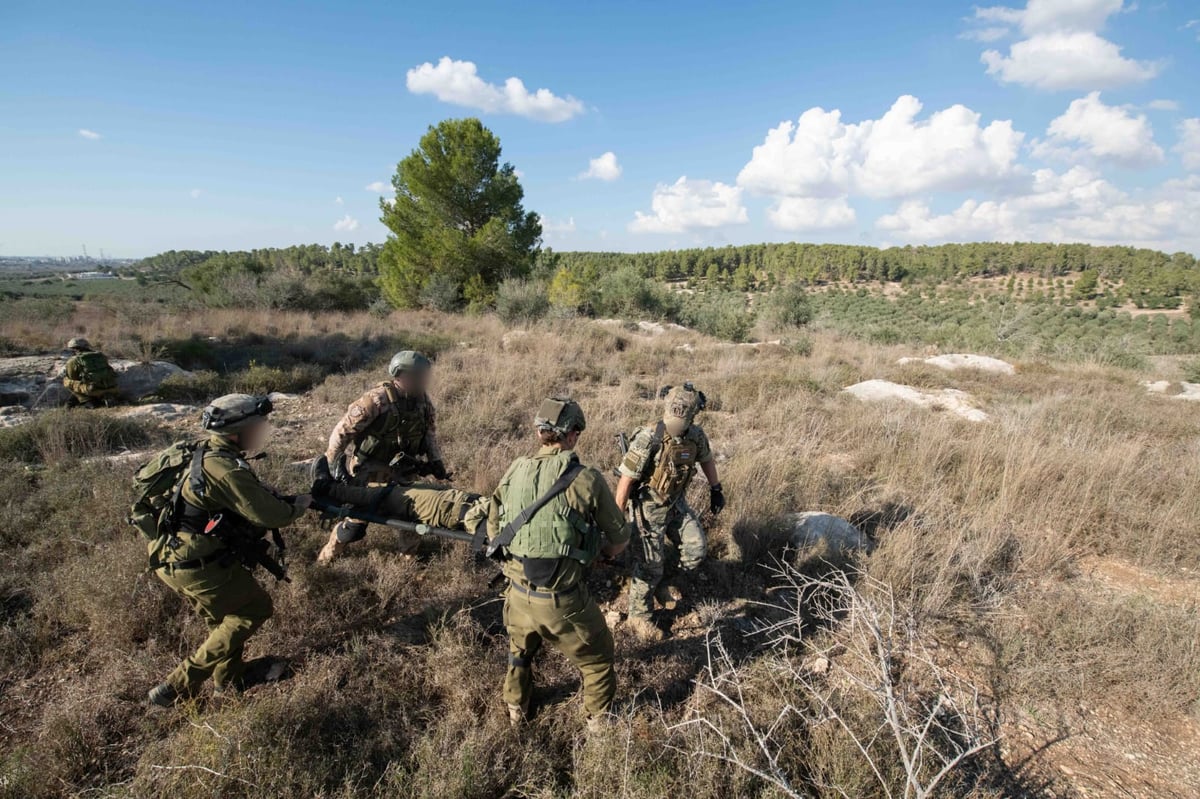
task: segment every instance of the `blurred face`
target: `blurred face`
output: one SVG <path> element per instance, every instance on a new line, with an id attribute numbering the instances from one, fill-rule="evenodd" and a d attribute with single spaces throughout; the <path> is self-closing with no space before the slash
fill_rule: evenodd
<path id="1" fill-rule="evenodd" d="M 565 435 L 562 440 L 562 449 L 574 449 L 578 442 L 582 431 L 574 430 Z"/>
<path id="2" fill-rule="evenodd" d="M 402 372 L 395 380 L 407 393 L 414 394 L 426 393 L 429 387 L 431 375 L 431 370 L 425 369 Z"/>
<path id="3" fill-rule="evenodd" d="M 241 450 L 248 454 L 257 454 L 265 448 L 269 440 L 272 428 L 270 422 L 265 418 L 261 418 L 239 432 L 238 440 Z"/>

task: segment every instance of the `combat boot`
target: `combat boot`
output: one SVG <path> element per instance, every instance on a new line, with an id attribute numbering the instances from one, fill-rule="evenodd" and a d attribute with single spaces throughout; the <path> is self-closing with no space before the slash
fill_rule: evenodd
<path id="1" fill-rule="evenodd" d="M 626 620 L 626 625 L 630 631 L 638 640 L 644 643 L 663 641 L 664 635 L 663 631 L 649 618 L 641 616 L 631 616 Z"/>
<path id="2" fill-rule="evenodd" d="M 683 593 L 678 587 L 661 581 L 654 591 L 654 597 L 661 607 L 667 610 L 675 610 L 683 597 Z"/>
<path id="3" fill-rule="evenodd" d="M 179 699 L 181 695 L 173 686 L 168 683 L 163 683 L 150 690 L 147 695 L 147 700 L 149 704 L 155 705 L 161 707 L 171 707 Z"/>
<path id="4" fill-rule="evenodd" d="M 331 532 L 328 540 L 318 554 L 317 559 L 317 563 L 323 565 L 329 565 L 334 560 L 343 552 L 346 545 L 338 540 L 337 527 Z"/>

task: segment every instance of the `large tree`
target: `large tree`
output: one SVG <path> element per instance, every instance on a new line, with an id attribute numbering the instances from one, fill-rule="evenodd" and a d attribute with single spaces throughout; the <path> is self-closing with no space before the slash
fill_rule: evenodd
<path id="1" fill-rule="evenodd" d="M 385 297 L 397 307 L 419 306 L 426 289 L 444 292 L 448 286 L 471 302 L 487 301 L 501 280 L 528 275 L 539 249 L 542 229 L 538 215 L 522 209 L 523 191 L 511 163 L 500 164 L 501 149 L 499 139 L 476 118 L 445 120 L 429 129 L 413 152 L 399 163 L 393 181 L 396 199 L 381 201 L 382 221 L 392 231 L 380 254 L 380 281 Z"/>

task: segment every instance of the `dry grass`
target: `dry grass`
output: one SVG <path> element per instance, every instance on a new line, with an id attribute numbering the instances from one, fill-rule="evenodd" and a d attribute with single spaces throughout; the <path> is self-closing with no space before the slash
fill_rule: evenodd
<path id="1" fill-rule="evenodd" d="M 512 457 L 529 450 L 528 419 L 542 395 L 565 392 L 579 399 L 589 417 L 580 455 L 606 470 L 618 460 L 611 435 L 652 418 L 651 394 L 661 384 L 693 378 L 713 401 L 703 420 L 717 451 L 730 508 L 712 524 L 707 580 L 688 585 L 703 604 L 670 620 L 673 638 L 645 648 L 618 631 L 623 719 L 601 735 L 584 735 L 574 670 L 555 655 L 542 659 L 536 720 L 520 735 L 509 732 L 497 696 L 507 651 L 490 577 L 462 548 L 432 548 L 420 565 L 400 561 L 389 535 L 378 530 L 331 569 L 310 565 L 323 536 L 312 518 L 292 530 L 293 583 L 272 587 L 278 614 L 251 643 L 251 654 L 273 651 L 295 659 L 296 678 L 217 708 L 205 699 L 181 712 L 147 713 L 137 699 L 203 635 L 203 625 L 156 583 L 136 577 L 144 559 L 140 543 L 122 522 L 131 467 L 47 457 L 50 469 L 32 472 L 13 460 L 0 463 L 0 542 L 6 567 L 0 575 L 0 796 L 614 796 L 777 796 L 769 782 L 698 754 L 702 740 L 680 721 L 709 705 L 699 689 L 709 636 L 719 635 L 741 675 L 752 719 L 771 719 L 789 698 L 772 675 L 778 653 L 751 635 L 783 544 L 777 516 L 792 510 L 824 510 L 859 520 L 879 546 L 861 565 L 869 580 L 885 586 L 924 631 L 929 649 L 954 653 L 957 672 L 981 687 L 999 718 L 1030 712 L 1070 731 L 1080 701 L 1103 702 L 1116 716 L 1173 723 L 1196 718 L 1200 668 L 1197 609 L 1082 589 L 1075 564 L 1083 557 L 1117 558 L 1170 574 L 1199 567 L 1200 420 L 1179 403 L 1145 396 L 1132 373 L 1096 367 L 1022 363 L 1017 376 L 950 375 L 894 362 L 904 352 L 816 334 L 807 357 L 786 346 L 734 347 L 685 333 L 652 336 L 584 321 L 543 322 L 518 335 L 492 317 L 321 315 L 218 312 L 139 320 L 92 307 L 67 322 L 0 323 L 0 334 L 26 349 L 51 348 L 81 327 L 125 354 L 148 342 L 212 336 L 234 342 L 257 336 L 270 342 L 387 342 L 373 355 L 339 366 L 318 349 L 293 360 L 320 366 L 324 380 L 279 413 L 285 428 L 261 471 L 282 488 L 299 488 L 304 477 L 287 463 L 313 455 L 345 405 L 380 375 L 372 366 L 392 344 L 407 340 L 437 352 L 435 395 L 447 458 L 464 488 L 489 492 Z M 792 784 L 810 795 L 881 795 L 843 738 L 797 723 L 782 760 Z M 979 426 L 913 407 L 863 405 L 839 393 L 843 386 L 872 377 L 970 390 L 994 417 Z M 1045 764 L 1036 759 L 1022 772 L 999 756 L 959 776 L 947 796 L 1010 796 Z M 605 604 L 620 610 L 618 572 L 601 569 L 592 586 Z M 842 711 L 870 728 L 873 707 L 849 702 Z M 755 742 L 735 732 L 731 745 L 752 762 Z M 837 629 L 813 632 L 813 645 L 837 648 Z M 695 507 L 706 507 L 703 487 L 695 487 Z"/>

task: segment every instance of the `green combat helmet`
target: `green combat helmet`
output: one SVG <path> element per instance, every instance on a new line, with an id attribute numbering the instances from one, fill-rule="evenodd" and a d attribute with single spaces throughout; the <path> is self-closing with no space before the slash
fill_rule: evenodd
<path id="1" fill-rule="evenodd" d="M 694 388 L 693 384 L 689 381 L 680 386 L 664 388 L 662 394 L 665 400 L 663 422 L 667 432 L 673 436 L 682 435 L 692 424 L 696 415 L 706 407 L 706 398 L 704 394 Z"/>
<path id="2" fill-rule="evenodd" d="M 424 371 L 432 368 L 432 363 L 428 357 L 419 351 L 404 350 L 396 353 L 390 360 L 388 370 L 391 376 L 395 377 L 405 372 L 412 371 Z"/>
<path id="3" fill-rule="evenodd" d="M 81 351 L 90 351 L 91 347 L 90 343 L 85 337 L 76 337 L 68 340 L 66 347 L 68 350 Z"/>
<path id="4" fill-rule="evenodd" d="M 584 414 L 578 403 L 570 399 L 554 398 L 547 398 L 542 403 L 535 418 L 535 425 L 539 430 L 552 431 L 562 436 L 572 431 L 583 431 L 586 426 Z"/>
<path id="5" fill-rule="evenodd" d="M 202 428 L 221 434 L 237 432 L 266 417 L 274 410 L 270 397 L 260 397 L 244 394 L 230 394 L 217 399 L 204 409 L 202 417 Z"/>

